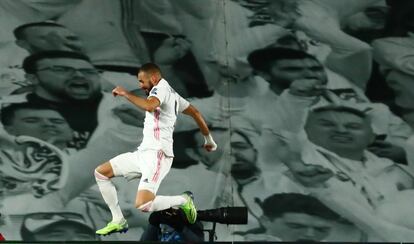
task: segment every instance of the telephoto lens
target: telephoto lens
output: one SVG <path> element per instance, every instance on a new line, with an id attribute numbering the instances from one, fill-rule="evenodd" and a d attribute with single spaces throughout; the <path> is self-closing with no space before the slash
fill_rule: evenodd
<path id="1" fill-rule="evenodd" d="M 240 225 L 247 224 L 248 217 L 247 212 L 247 208 L 245 207 L 223 207 L 221 208 L 205 210 L 201 210 L 197 211 L 197 219 L 201 221 L 211 222 L 215 222 L 223 224 L 231 224 Z"/>

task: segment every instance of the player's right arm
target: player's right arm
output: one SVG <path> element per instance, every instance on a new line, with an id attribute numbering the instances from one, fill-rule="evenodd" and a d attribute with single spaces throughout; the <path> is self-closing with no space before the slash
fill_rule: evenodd
<path id="1" fill-rule="evenodd" d="M 138 107 L 146 111 L 151 112 L 152 112 L 161 104 L 159 99 L 157 97 L 151 96 L 150 96 L 146 99 L 140 97 L 135 95 L 132 93 L 124 89 L 123 87 L 117 86 L 112 91 L 113 96 L 122 96 Z"/>
<path id="2" fill-rule="evenodd" d="M 203 135 L 205 140 L 204 147 L 207 151 L 214 151 L 217 149 L 217 145 L 214 141 L 211 135 L 208 127 L 202 115 L 194 106 L 190 104 L 187 108 L 181 112 L 192 117 L 199 127 L 201 132 Z"/>

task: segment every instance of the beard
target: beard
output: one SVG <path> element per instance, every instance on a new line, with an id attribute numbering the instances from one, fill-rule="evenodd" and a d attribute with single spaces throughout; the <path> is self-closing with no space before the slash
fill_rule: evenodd
<path id="1" fill-rule="evenodd" d="M 153 85 L 149 85 L 151 86 L 147 88 L 142 88 L 147 96 L 149 96 L 150 92 L 154 86 Z"/>

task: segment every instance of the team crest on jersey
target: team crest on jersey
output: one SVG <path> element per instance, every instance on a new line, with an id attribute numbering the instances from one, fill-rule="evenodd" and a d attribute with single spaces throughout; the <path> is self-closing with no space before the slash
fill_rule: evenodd
<path id="1" fill-rule="evenodd" d="M 157 95 L 157 88 L 153 88 L 151 91 L 151 94 Z"/>

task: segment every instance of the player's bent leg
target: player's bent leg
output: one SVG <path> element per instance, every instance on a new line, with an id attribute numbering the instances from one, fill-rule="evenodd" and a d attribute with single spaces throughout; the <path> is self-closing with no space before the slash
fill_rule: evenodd
<path id="1" fill-rule="evenodd" d="M 97 172 L 102 175 L 108 178 L 110 178 L 114 177 L 114 173 L 110 162 L 107 162 L 103 163 L 95 168 L 95 172 Z"/>
<path id="2" fill-rule="evenodd" d="M 148 190 L 138 190 L 136 197 L 135 203 L 135 207 L 140 210 L 144 212 L 152 211 L 152 205 L 153 201 L 156 197 L 154 193 Z"/>
<path id="3" fill-rule="evenodd" d="M 121 233 L 126 233 L 128 230 L 128 225 L 126 220 L 124 218 L 120 223 L 116 223 L 112 222 L 108 223 L 107 226 L 96 231 L 96 234 L 105 236 L 106 235 L 107 235 L 118 232 Z"/>
<path id="4" fill-rule="evenodd" d="M 94 173 L 97 184 L 100 191 L 105 202 L 108 206 L 111 212 L 112 216 L 112 221 L 108 223 L 105 227 L 96 231 L 96 234 L 101 235 L 108 235 L 116 232 L 125 233 L 128 229 L 128 225 L 123 215 L 118 201 L 117 192 L 115 187 L 111 180 L 112 177 L 114 177 L 114 173 L 111 165 L 109 162 L 105 162 L 96 168 Z"/>
<path id="5" fill-rule="evenodd" d="M 194 204 L 193 199 L 193 194 L 190 192 L 184 192 L 183 195 L 173 196 L 155 196 L 155 194 L 148 190 L 139 190 L 137 194 L 136 202 L 135 204 L 136 208 L 144 212 L 160 211 L 167 209 L 171 207 L 181 207 L 186 215 L 187 219 L 188 219 L 189 223 L 195 223 L 197 216 L 197 211 Z"/>

